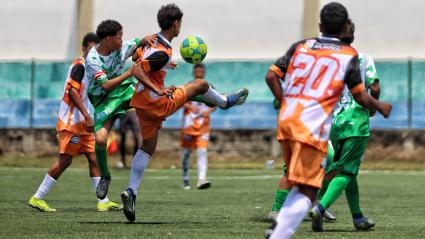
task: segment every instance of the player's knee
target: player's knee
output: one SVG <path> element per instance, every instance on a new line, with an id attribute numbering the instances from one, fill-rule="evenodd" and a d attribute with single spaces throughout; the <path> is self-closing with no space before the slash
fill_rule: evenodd
<path id="1" fill-rule="evenodd" d="M 107 144 L 107 137 L 101 136 L 96 136 L 95 138 L 95 142 L 97 147 L 105 148 Z"/>
<path id="2" fill-rule="evenodd" d="M 197 79 L 195 80 L 194 81 L 194 82 L 197 86 L 198 90 L 199 88 L 199 93 L 203 93 L 207 92 L 209 88 L 209 84 L 206 80 L 202 79 Z"/>

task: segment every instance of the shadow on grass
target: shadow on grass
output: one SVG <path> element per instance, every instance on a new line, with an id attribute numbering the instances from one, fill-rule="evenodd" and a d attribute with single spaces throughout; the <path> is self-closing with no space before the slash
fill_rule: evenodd
<path id="1" fill-rule="evenodd" d="M 171 224 L 168 222 L 147 222 L 149 221 L 143 222 L 144 221 L 138 222 L 133 222 L 115 221 L 80 221 L 77 223 L 81 224 L 85 224 L 100 225 L 118 224 L 130 224 L 128 225 L 135 224 L 152 225 L 160 225 Z"/>

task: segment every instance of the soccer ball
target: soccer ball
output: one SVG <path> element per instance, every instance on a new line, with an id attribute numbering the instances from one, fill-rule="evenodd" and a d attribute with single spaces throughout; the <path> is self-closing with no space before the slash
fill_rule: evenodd
<path id="1" fill-rule="evenodd" d="M 189 36 L 181 43 L 180 50 L 181 55 L 184 60 L 189 63 L 194 64 L 201 63 L 205 57 L 207 53 L 207 46 L 203 40 L 199 37 L 195 36 Z"/>

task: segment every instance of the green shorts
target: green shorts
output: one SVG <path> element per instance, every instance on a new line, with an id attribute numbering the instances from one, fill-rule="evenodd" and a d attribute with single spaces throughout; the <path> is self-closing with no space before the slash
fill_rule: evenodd
<path id="1" fill-rule="evenodd" d="M 357 175 L 368 143 L 369 137 L 367 136 L 365 137 L 352 137 L 339 140 L 333 140 L 332 142 L 335 152 L 333 163 L 327 168 L 326 173 L 336 170 L 342 173 L 354 175 Z"/>
<path id="2" fill-rule="evenodd" d="M 95 106 L 94 119 L 94 128 L 95 132 L 102 128 L 106 122 L 110 120 L 114 120 L 118 118 L 123 118 L 125 115 L 127 110 L 131 108 L 129 105 L 134 92 L 134 84 L 129 84 L 131 85 L 120 86 L 110 91 L 106 97 L 99 104 Z"/>

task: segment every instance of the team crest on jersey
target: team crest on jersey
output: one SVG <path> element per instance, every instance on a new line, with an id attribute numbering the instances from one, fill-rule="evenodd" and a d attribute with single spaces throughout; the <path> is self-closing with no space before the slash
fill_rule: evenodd
<path id="1" fill-rule="evenodd" d="M 72 145 L 73 144 L 79 144 L 80 140 L 80 137 L 78 136 L 73 136 L 70 141 Z"/>

